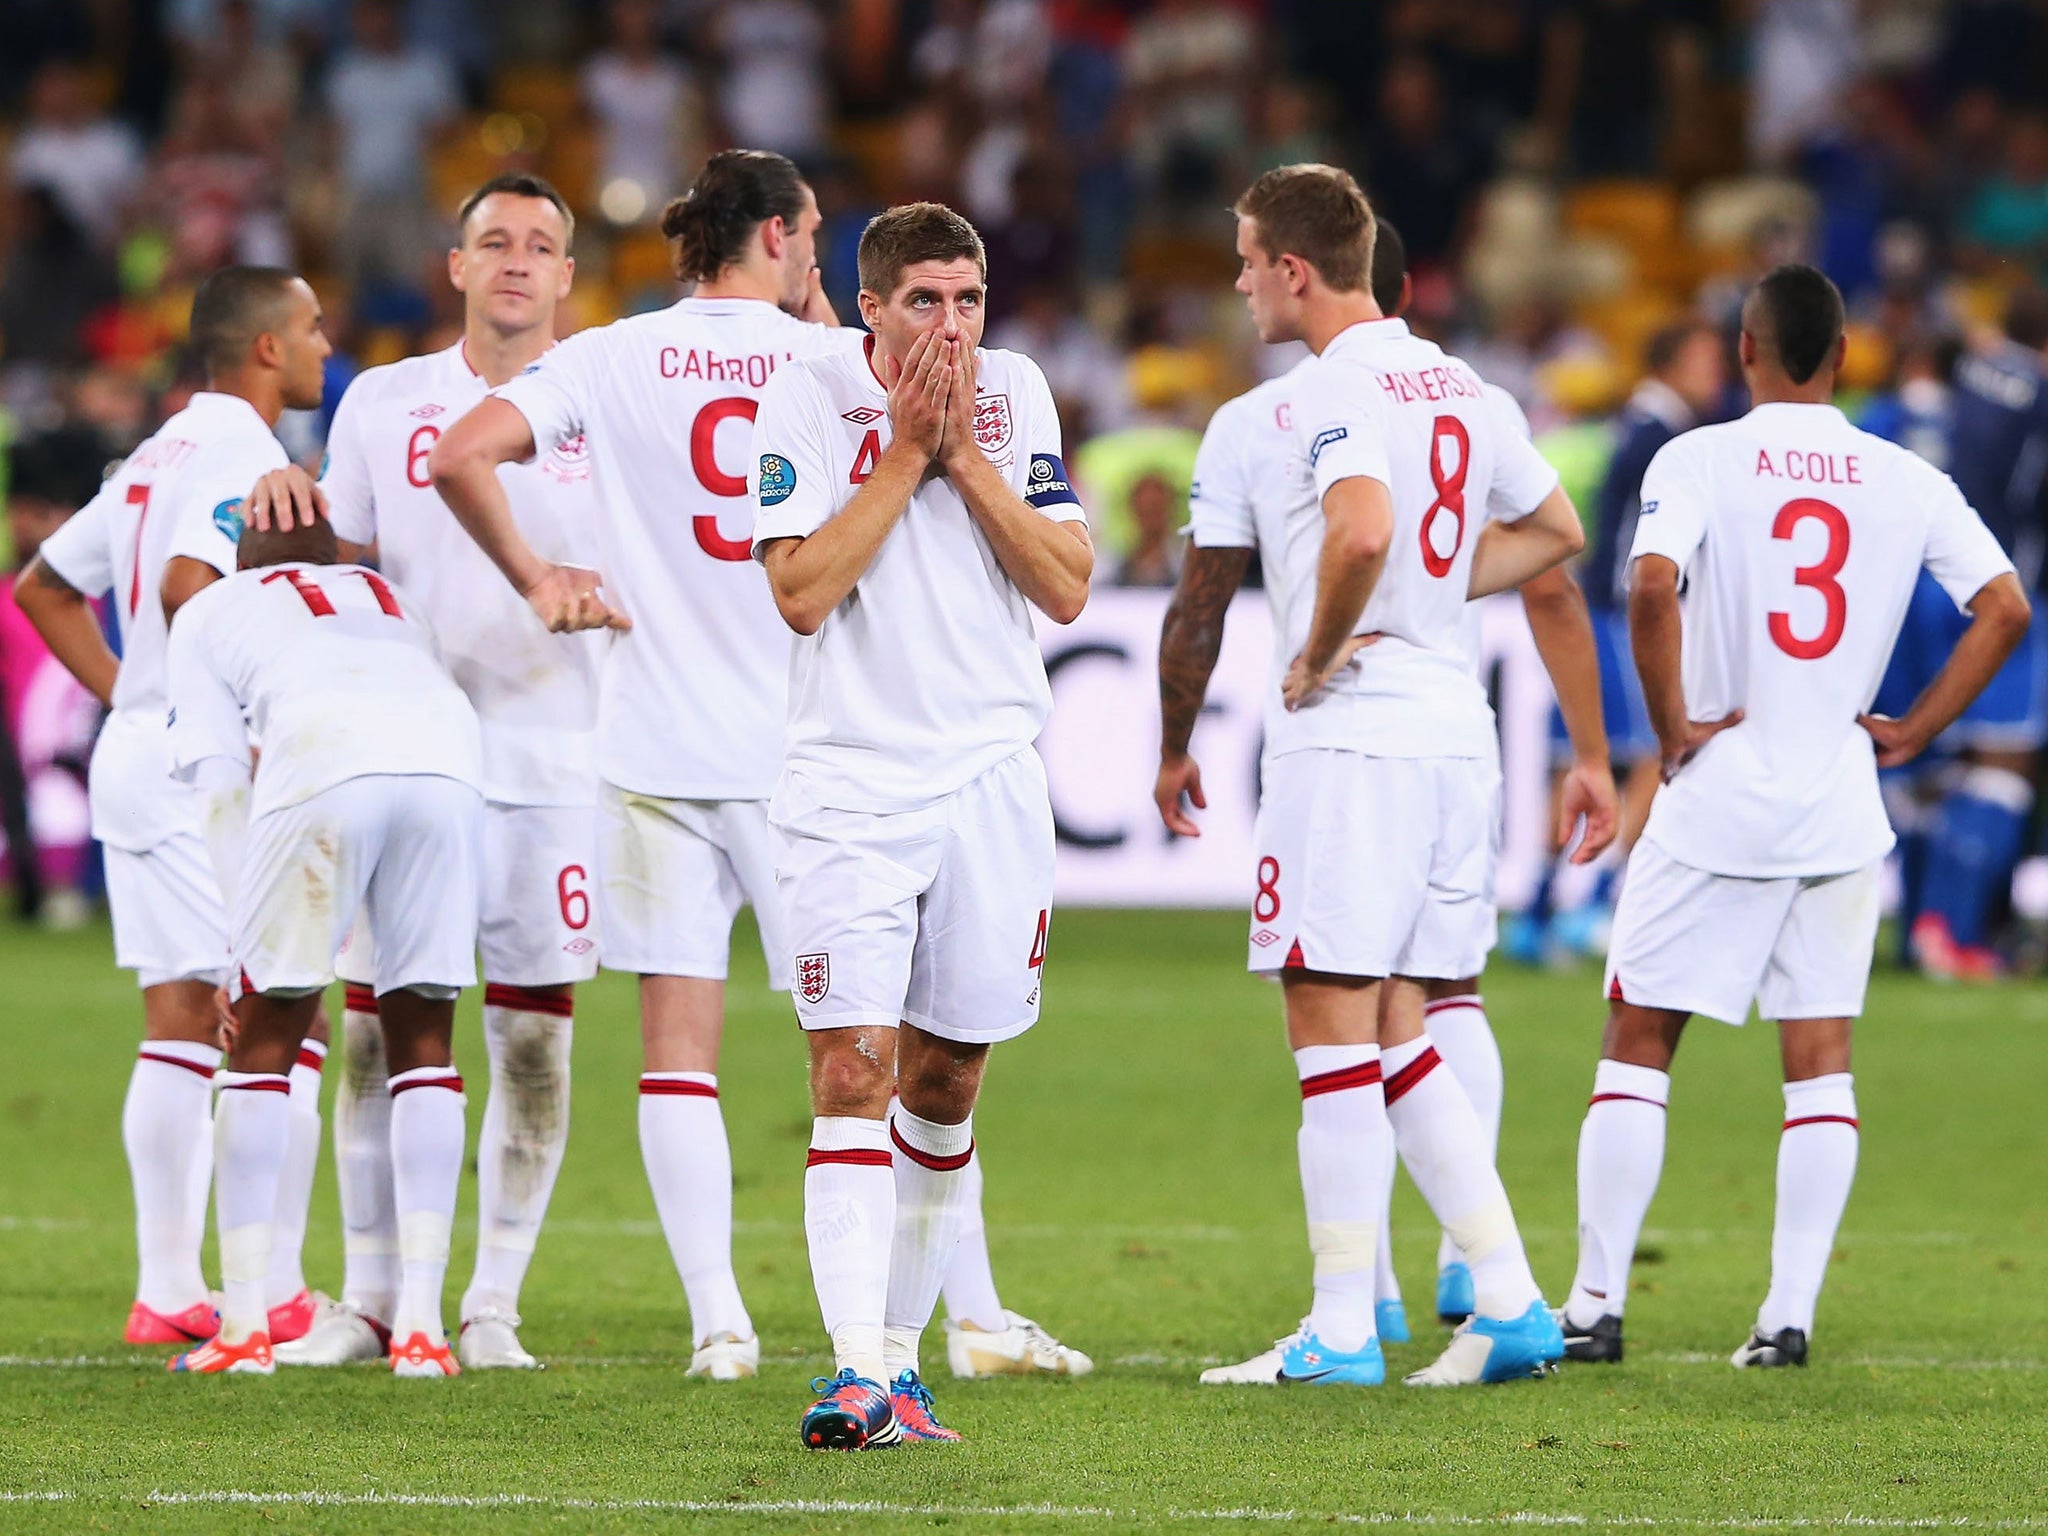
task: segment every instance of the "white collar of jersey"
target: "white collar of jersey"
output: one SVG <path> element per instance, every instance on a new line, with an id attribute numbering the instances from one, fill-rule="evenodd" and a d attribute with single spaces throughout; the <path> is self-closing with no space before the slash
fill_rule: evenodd
<path id="1" fill-rule="evenodd" d="M 210 412 L 245 413 L 252 418 L 260 428 L 268 433 L 271 429 L 252 404 L 242 397 L 212 390 L 195 391 L 188 402 L 187 409 L 199 409 Z"/>
<path id="2" fill-rule="evenodd" d="M 1675 389 L 1656 378 L 1645 378 L 1632 393 L 1629 403 L 1632 407 L 1656 419 L 1675 433 L 1687 431 L 1696 424 L 1697 418 L 1689 405 Z"/>
<path id="3" fill-rule="evenodd" d="M 866 373 L 876 392 L 886 396 L 888 392 L 887 386 L 883 381 L 875 364 L 876 337 L 871 332 L 863 338 L 862 349 Z"/>
<path id="4" fill-rule="evenodd" d="M 1357 322 L 1340 332 L 1327 344 L 1320 355 L 1327 358 L 1342 349 L 1368 346 L 1408 337 L 1411 331 L 1403 319 L 1387 317 L 1377 320 Z"/>
<path id="5" fill-rule="evenodd" d="M 1749 414 L 1750 419 L 1781 417 L 1790 418 L 1793 414 L 1810 419 L 1813 413 L 1824 413 L 1838 420 L 1847 421 L 1840 409 L 1830 403 L 1789 402 L 1769 402 L 1753 407 Z"/>

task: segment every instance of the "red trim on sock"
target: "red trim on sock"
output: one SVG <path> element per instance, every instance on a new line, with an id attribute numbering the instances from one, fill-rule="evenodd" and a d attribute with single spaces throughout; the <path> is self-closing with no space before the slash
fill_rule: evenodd
<path id="1" fill-rule="evenodd" d="M 1419 1084 L 1422 1079 L 1441 1064 L 1441 1059 L 1434 1046 L 1429 1046 L 1412 1061 L 1385 1079 L 1385 1098 L 1390 1107 Z"/>
<path id="2" fill-rule="evenodd" d="M 893 1167 L 893 1156 L 885 1149 L 854 1148 L 850 1149 L 826 1149 L 810 1148 L 807 1157 L 807 1168 L 834 1164 L 889 1168 Z"/>
<path id="3" fill-rule="evenodd" d="M 1800 1127 L 1819 1124 L 1844 1124 L 1853 1129 L 1859 1129 L 1859 1122 L 1855 1117 L 1839 1115 L 1816 1115 L 1784 1121 L 1783 1130 L 1788 1131 Z"/>
<path id="4" fill-rule="evenodd" d="M 181 1068 L 207 1079 L 211 1080 L 215 1074 L 216 1068 L 173 1056 L 156 1054 L 144 1048 L 138 1051 L 139 1059 Z"/>
<path id="5" fill-rule="evenodd" d="M 1313 1075 L 1301 1080 L 1300 1089 L 1303 1100 L 1328 1093 L 1368 1087 L 1382 1082 L 1382 1063 L 1377 1058 L 1348 1067 Z"/>
<path id="6" fill-rule="evenodd" d="M 1283 969 L 1307 969 L 1307 965 L 1298 936 L 1293 942 L 1283 962 Z"/>
<path id="7" fill-rule="evenodd" d="M 1440 1011 L 1455 1008 L 1471 1008 L 1483 1011 L 1483 998 L 1478 994 L 1467 994 L 1428 1002 L 1425 1006 L 1425 1016 L 1432 1015 Z"/>
<path id="8" fill-rule="evenodd" d="M 389 1087 L 390 1096 L 394 1098 L 401 1093 L 418 1088 L 444 1088 L 459 1094 L 463 1092 L 463 1080 L 459 1075 L 452 1073 L 444 1077 L 421 1079 L 417 1078 L 401 1082 L 392 1082 Z"/>
<path id="9" fill-rule="evenodd" d="M 309 1067 L 317 1074 L 323 1070 L 325 1055 L 302 1045 L 297 1055 L 296 1066 Z"/>
<path id="10" fill-rule="evenodd" d="M 222 1091 L 259 1091 L 288 1094 L 290 1090 L 288 1078 L 280 1076 L 266 1076 L 257 1080 L 230 1082 L 221 1085 Z"/>
<path id="11" fill-rule="evenodd" d="M 1610 1093 L 1596 1093 L 1589 1099 L 1589 1107 L 1603 1102 L 1618 1101 L 1645 1103 L 1660 1109 L 1667 1109 L 1666 1105 L 1658 1101 L 1632 1094 L 1608 1092 Z"/>
<path id="12" fill-rule="evenodd" d="M 344 1005 L 346 1010 L 375 1016 L 379 1013 L 377 996 L 369 985 L 346 984 L 344 991 Z"/>
<path id="13" fill-rule="evenodd" d="M 973 1156 L 974 1146 L 971 1138 L 969 1148 L 959 1154 L 944 1156 L 931 1154 L 913 1146 L 901 1135 L 892 1119 L 889 1126 L 892 1143 L 914 1162 L 932 1171 L 953 1172 L 965 1167 Z"/>
<path id="14" fill-rule="evenodd" d="M 715 1085 L 685 1080 L 651 1079 L 643 1076 L 639 1082 L 639 1093 L 644 1096 L 695 1096 L 716 1099 L 720 1096 Z"/>
<path id="15" fill-rule="evenodd" d="M 496 983 L 486 983 L 484 1005 L 567 1018 L 573 1015 L 573 995 L 546 990 Z"/>

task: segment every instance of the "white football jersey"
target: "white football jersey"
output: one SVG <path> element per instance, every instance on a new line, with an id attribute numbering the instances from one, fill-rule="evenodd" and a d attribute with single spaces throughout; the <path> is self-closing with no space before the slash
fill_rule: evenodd
<path id="1" fill-rule="evenodd" d="M 602 669 L 598 723 L 598 772 L 623 790 L 667 798 L 766 799 L 780 771 L 790 640 L 761 570 L 748 558 L 753 509 L 747 497 L 750 429 L 769 377 L 790 360 L 853 345 L 862 333 L 801 322 L 762 300 L 687 298 L 664 310 L 577 333 L 495 392 L 523 412 L 542 454 L 579 435 L 587 436 L 599 517 L 599 561 L 607 597 L 635 626 L 612 636 Z"/>
<path id="2" fill-rule="evenodd" d="M 1715 719 L 1741 708 L 1744 722 L 1717 735 L 1657 794 L 1644 834 L 1676 860 L 1713 873 L 1754 878 L 1832 875 L 1857 869 L 1884 855 L 1894 841 L 1881 801 L 1872 740 L 1854 721 L 1873 701 L 1923 565 L 1961 607 L 2012 564 L 1949 478 L 1906 449 L 1856 429 L 1831 405 L 1779 403 L 1760 406 L 1738 421 L 1687 431 L 1660 450 L 1646 473 L 1631 560 L 1658 554 L 1674 561 L 1685 579 L 1682 661 L 1686 708 L 1691 719 Z"/>
<path id="3" fill-rule="evenodd" d="M 377 548 L 379 566 L 430 624 L 448 668 L 477 711 L 484 741 L 484 793 L 491 802 L 516 805 L 590 805 L 595 799 L 595 736 L 599 675 L 605 641 L 601 634 L 551 635 L 441 501 L 428 476 L 428 456 L 442 431 L 489 393 L 459 344 L 441 352 L 367 370 L 350 384 L 336 411 L 321 480 L 338 537 Z M 556 563 L 598 567 L 598 529 L 588 456 L 582 438 L 572 437 L 537 454 L 531 465 L 503 465 L 498 473 L 521 531 L 540 556 Z"/>
<path id="4" fill-rule="evenodd" d="M 1300 458 L 1292 426 L 1291 393 L 1303 364 L 1221 405 L 1212 417 L 1199 449 L 1190 494 L 1189 538 L 1195 547 L 1254 548 L 1274 565 L 1262 573 L 1276 637 L 1286 634 L 1288 589 L 1279 563 L 1291 515 L 1306 510 L 1302 503 L 1313 499 L 1313 489 L 1289 466 Z M 1269 744 L 1285 711 L 1279 690 L 1293 655 L 1276 644 L 1263 722 Z M 1477 676 L 1481 651 L 1482 611 L 1479 603 L 1467 601 L 1458 640 L 1469 669 Z M 1527 420 L 1514 398 L 1494 384 L 1483 385 L 1510 427 L 1526 440 L 1530 435 Z"/>
<path id="5" fill-rule="evenodd" d="M 813 636 L 798 637 L 790 660 L 787 771 L 823 807 L 868 812 L 906 811 L 940 799 L 1034 742 L 1051 710 L 1051 696 L 1027 601 L 1001 567 L 986 537 L 949 481 L 936 475 L 925 480 L 851 593 Z M 763 397 L 748 480 L 760 507 L 753 537 L 757 556 L 772 540 L 813 534 L 853 497 L 893 437 L 884 390 L 866 345 L 785 368 Z M 1025 502 L 1052 520 L 1086 522 L 1062 461 L 1059 423 L 1048 386 L 1036 364 L 1019 353 L 980 351 L 974 436 Z"/>
<path id="6" fill-rule="evenodd" d="M 293 563 L 241 572 L 200 592 L 181 609 L 169 645 L 169 742 L 173 770 L 188 782 L 208 757 L 248 764 L 251 736 L 260 750 L 251 799 L 251 817 L 298 804 L 348 779 L 378 775 L 432 775 L 481 786 L 480 733 L 474 710 L 436 657 L 432 633 L 406 606 L 411 600 L 366 566 Z"/>
<path id="7" fill-rule="evenodd" d="M 41 545 L 42 558 L 68 585 L 89 596 L 111 595 L 123 656 L 113 695 L 113 710 L 95 745 L 89 779 L 93 835 L 112 847 L 143 852 L 177 832 L 197 831 L 198 809 L 189 791 L 172 780 L 164 739 L 166 625 L 160 595 L 163 567 L 174 554 L 190 555 L 226 575 L 234 572 L 242 501 L 262 474 L 289 464 L 287 453 L 253 407 L 242 398 L 208 391 L 199 393 L 129 456 L 94 498 Z"/>
<path id="8" fill-rule="evenodd" d="M 1496 751 L 1493 720 L 1468 647 L 1468 598 L 1473 548 L 1488 519 L 1515 520 L 1532 512 L 1558 485 L 1558 476 L 1471 367 L 1411 333 L 1401 320 L 1355 324 L 1286 377 L 1292 448 L 1284 473 L 1293 490 L 1277 549 L 1266 559 L 1267 581 L 1279 584 L 1280 633 L 1287 663 L 1306 645 L 1314 610 L 1318 565 L 1326 526 L 1320 498 L 1338 481 L 1360 475 L 1389 487 L 1394 528 L 1386 562 L 1355 632 L 1380 634 L 1309 703 L 1277 718 L 1269 750 L 1276 754 L 1309 748 L 1338 748 L 1401 757 L 1483 757 Z"/>

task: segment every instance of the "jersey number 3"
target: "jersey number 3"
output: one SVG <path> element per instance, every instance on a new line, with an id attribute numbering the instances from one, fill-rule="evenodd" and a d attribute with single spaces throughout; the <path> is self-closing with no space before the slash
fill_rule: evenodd
<path id="1" fill-rule="evenodd" d="M 1847 560 L 1850 547 L 1850 528 L 1844 513 L 1834 505 L 1814 498 L 1799 498 L 1784 504 L 1776 515 L 1771 531 L 1773 539 L 1791 541 L 1799 524 L 1810 519 L 1820 522 L 1827 531 L 1827 545 L 1816 563 L 1795 569 L 1794 584 L 1819 592 L 1824 604 L 1823 622 L 1818 634 L 1803 638 L 1794 633 L 1790 613 L 1772 610 L 1767 616 L 1770 637 L 1780 650 L 1798 660 L 1813 660 L 1829 655 L 1843 636 L 1847 614 L 1847 595 L 1837 579 Z"/>

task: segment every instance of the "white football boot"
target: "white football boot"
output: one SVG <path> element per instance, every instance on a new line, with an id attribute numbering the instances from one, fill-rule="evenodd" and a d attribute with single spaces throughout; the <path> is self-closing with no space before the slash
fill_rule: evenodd
<path id="1" fill-rule="evenodd" d="M 544 1369 L 543 1363 L 523 1347 L 515 1331 L 523 1321 L 518 1315 L 498 1308 L 484 1308 L 463 1322 L 459 1331 L 457 1352 L 459 1363 L 469 1370 L 509 1369 L 526 1370 Z"/>
<path id="2" fill-rule="evenodd" d="M 1034 1321 L 1005 1309 L 1006 1328 L 998 1332 L 985 1331 L 947 1319 L 943 1323 L 949 1365 L 955 1378 L 972 1379 L 1009 1375 L 1049 1374 L 1078 1377 L 1091 1373 L 1094 1361 L 1084 1353 L 1061 1343 Z"/>
<path id="3" fill-rule="evenodd" d="M 321 1296 L 311 1327 L 302 1337 L 274 1347 L 272 1354 L 277 1364 L 293 1366 L 333 1366 L 386 1360 L 388 1353 L 388 1329 L 349 1301 L 333 1301 Z"/>
<path id="4" fill-rule="evenodd" d="M 741 1339 L 726 1331 L 713 1336 L 694 1351 L 686 1376 L 706 1378 L 713 1381 L 732 1381 L 756 1377 L 758 1370 L 760 1345 L 757 1335 Z"/>

